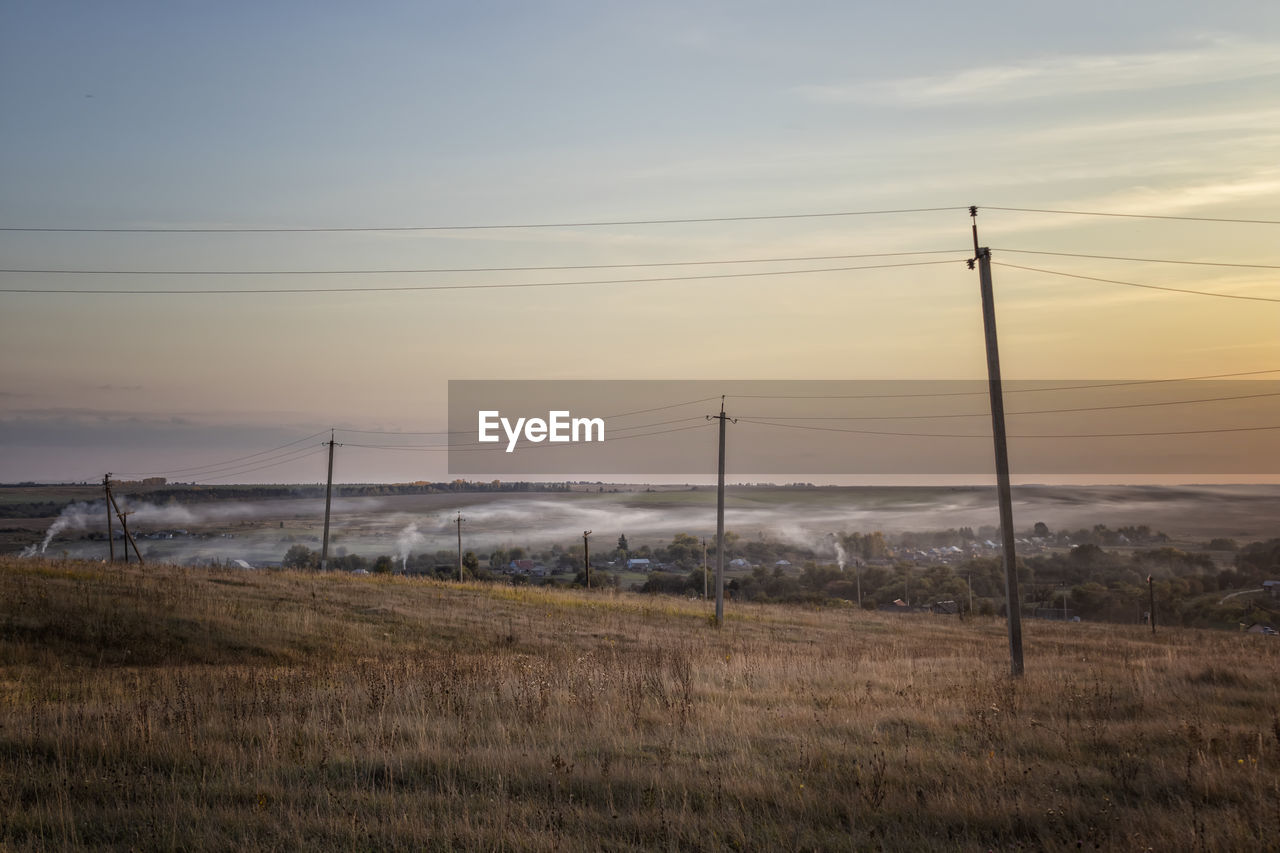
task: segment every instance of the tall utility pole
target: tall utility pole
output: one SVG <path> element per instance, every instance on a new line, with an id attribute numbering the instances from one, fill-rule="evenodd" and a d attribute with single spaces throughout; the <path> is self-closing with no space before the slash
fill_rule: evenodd
<path id="1" fill-rule="evenodd" d="M 713 416 L 707 416 L 707 420 L 719 419 L 718 487 L 716 548 L 717 552 L 715 623 L 718 628 L 723 624 L 724 562 L 725 551 L 724 540 L 725 467 L 726 453 L 726 423 L 729 419 L 725 413 L 723 394 L 720 414 Z"/>
<path id="2" fill-rule="evenodd" d="M 334 440 L 334 432 L 331 428 L 331 438 L 328 444 L 329 448 L 328 459 L 328 472 L 326 490 L 325 511 L 320 568 L 321 572 L 327 569 L 327 559 L 329 540 L 333 467 L 335 441 Z"/>
<path id="3" fill-rule="evenodd" d="M 458 579 L 461 583 L 463 579 L 463 556 L 462 549 L 461 528 L 462 518 L 459 510 L 456 519 L 457 533 L 458 575 Z"/>
<path id="4" fill-rule="evenodd" d="M 583 532 L 584 554 L 584 567 L 586 578 L 586 588 L 591 589 L 590 563 L 589 554 L 589 537 L 593 531 L 588 530 Z"/>
<path id="5" fill-rule="evenodd" d="M 113 532 L 111 519 L 112 505 L 112 501 L 110 489 L 110 481 L 111 473 L 106 473 L 103 478 L 104 494 L 104 502 L 106 511 L 107 531 L 107 538 L 109 546 L 109 562 L 114 563 L 114 549 Z"/>
<path id="6" fill-rule="evenodd" d="M 1009 465 L 992 282 L 990 248 L 979 246 L 976 220 L 977 206 L 970 206 L 975 258 L 969 262 L 970 268 L 977 262 L 980 275 L 980 286 L 986 346 L 990 403 L 992 419 L 999 513 L 1002 542 L 1002 560 L 1005 572 L 1007 620 L 1012 676 L 1019 677 L 1024 673 L 1020 606 L 1016 562 Z"/>

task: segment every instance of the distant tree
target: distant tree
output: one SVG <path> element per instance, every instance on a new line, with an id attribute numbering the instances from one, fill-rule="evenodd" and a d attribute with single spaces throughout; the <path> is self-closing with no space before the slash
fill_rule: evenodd
<path id="1" fill-rule="evenodd" d="M 319 567 L 319 555 L 305 545 L 297 544 L 289 547 L 282 560 L 282 567 L 292 569 L 314 569 Z"/>
<path id="2" fill-rule="evenodd" d="M 1048 538 L 1051 534 L 1049 527 L 1043 522 L 1036 522 L 1034 526 L 1033 535 L 1040 538 Z"/>
<path id="3" fill-rule="evenodd" d="M 339 571 L 347 571 L 352 572 L 360 570 L 368 570 L 369 566 L 369 561 L 365 558 L 356 554 L 346 554 L 330 561 L 331 567 Z"/>
<path id="4" fill-rule="evenodd" d="M 476 574 L 479 568 L 479 560 L 475 553 L 471 551 L 467 551 L 464 555 L 462 560 L 462 564 L 465 570 L 469 571 L 472 575 Z"/>
<path id="5" fill-rule="evenodd" d="M 692 577 L 687 575 L 656 571 L 649 574 L 644 583 L 640 588 L 640 592 L 649 593 L 684 594 L 690 590 Z M 700 571 L 697 576 L 696 585 L 697 590 L 701 593 L 702 580 Z"/>
<path id="6" fill-rule="evenodd" d="M 1267 575 L 1268 579 L 1280 572 L 1280 539 L 1274 539 L 1264 542 L 1256 542 L 1248 544 L 1237 553 L 1235 560 L 1236 566 L 1240 572 L 1258 576 Z"/>
<path id="7" fill-rule="evenodd" d="M 372 571 L 378 574 L 389 574 L 392 572 L 393 564 L 392 558 L 387 555 L 379 555 L 375 560 L 373 564 Z"/>
<path id="8" fill-rule="evenodd" d="M 1106 557 L 1106 552 L 1096 544 L 1090 543 L 1085 543 L 1072 548 L 1069 554 L 1071 560 L 1081 566 L 1092 567 L 1104 561 Z"/>

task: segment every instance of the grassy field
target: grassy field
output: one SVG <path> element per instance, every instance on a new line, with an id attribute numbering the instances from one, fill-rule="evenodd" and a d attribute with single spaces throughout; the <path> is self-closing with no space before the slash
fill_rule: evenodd
<path id="1" fill-rule="evenodd" d="M 1031 621 L 1026 626 L 1027 675 L 1010 680 L 1003 622 L 730 604 L 725 627 L 713 629 L 704 603 L 661 598 L 282 572 L 223 572 L 5 558 L 0 570 L 0 849 L 144 849 L 713 850 L 971 849 L 1273 850 L 1280 835 L 1280 642 L 1256 635 Z"/>

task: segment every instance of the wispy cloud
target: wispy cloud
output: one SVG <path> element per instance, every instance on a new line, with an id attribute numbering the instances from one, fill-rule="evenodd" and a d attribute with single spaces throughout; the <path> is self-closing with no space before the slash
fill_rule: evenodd
<path id="1" fill-rule="evenodd" d="M 1264 77 L 1280 73 L 1280 45 L 1216 39 L 1196 47 L 1166 51 L 1104 55 L 1070 55 L 1041 57 L 1014 64 L 970 68 L 944 74 L 799 87 L 802 97 L 818 102 L 929 105 L 1085 95 L 1113 92 L 1152 90 L 1192 84 L 1217 83 Z"/>
<path id="2" fill-rule="evenodd" d="M 1280 195 L 1280 175 L 1273 171 L 1268 174 L 1259 174 L 1238 179 L 1160 188 L 1138 188 L 1115 195 L 1099 209 L 1120 213 L 1149 213 L 1157 211 L 1163 214 L 1185 213 L 1216 205 L 1232 203 L 1239 204 Z"/>
<path id="3" fill-rule="evenodd" d="M 1105 141 L 1113 143 L 1147 139 L 1166 139 L 1170 136 L 1205 135 L 1224 145 L 1239 145 L 1240 134 L 1261 135 L 1270 141 L 1280 136 L 1280 108 L 1215 111 L 1198 110 L 1192 113 L 1134 116 L 1094 122 L 1068 121 L 1023 133 L 1016 138 L 1019 145 L 1035 145 L 1047 143 L 1072 144 Z"/>

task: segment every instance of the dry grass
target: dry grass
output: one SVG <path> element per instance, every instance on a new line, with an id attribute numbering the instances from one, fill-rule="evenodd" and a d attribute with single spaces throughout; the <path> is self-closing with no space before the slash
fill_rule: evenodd
<path id="1" fill-rule="evenodd" d="M 731 604 L 725 628 L 715 631 L 701 602 L 373 578 L 0 561 L 0 848 L 397 848 L 439 850 L 842 849 L 1264 849 L 1280 838 L 1280 692 L 1275 638 L 1210 632 L 1030 622 L 1026 627 L 1027 677 L 1010 681 L 1003 623 Z"/>

